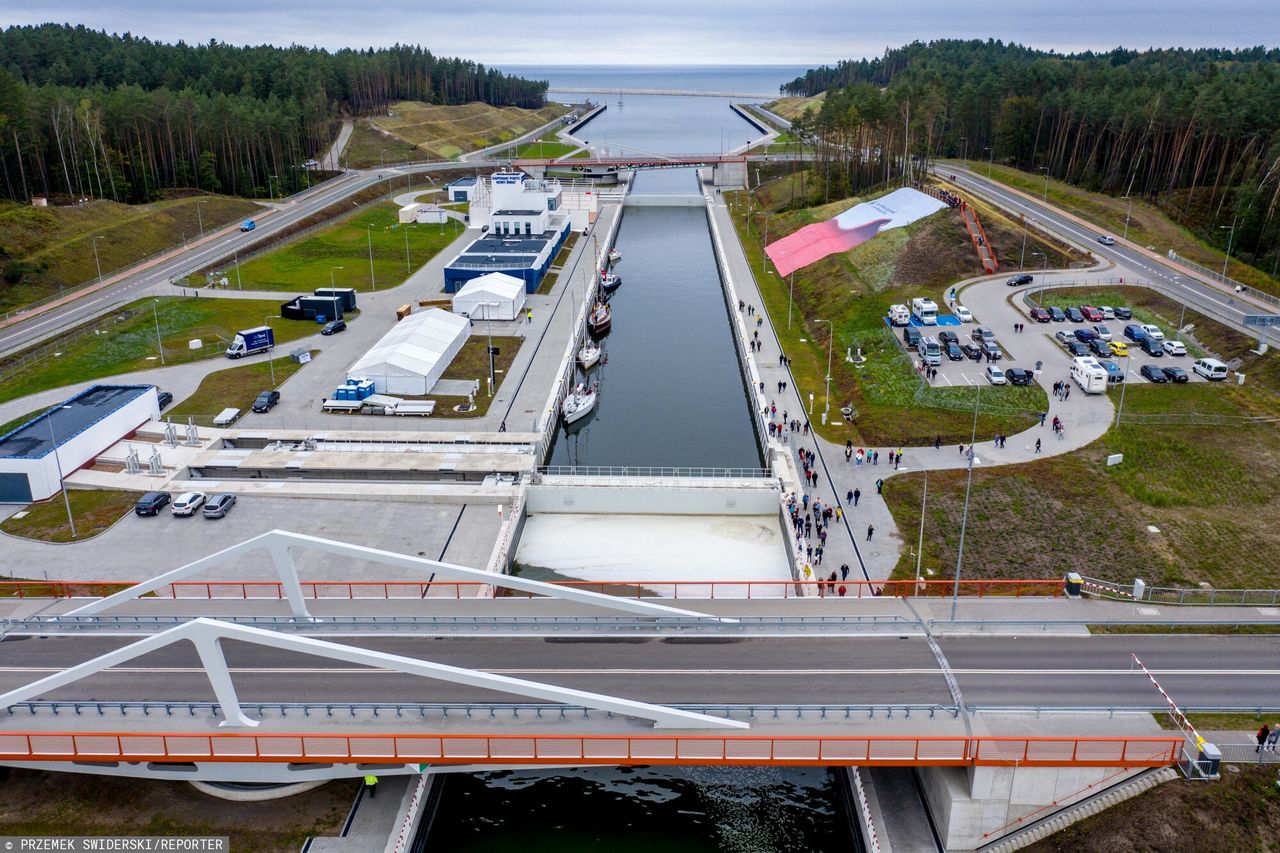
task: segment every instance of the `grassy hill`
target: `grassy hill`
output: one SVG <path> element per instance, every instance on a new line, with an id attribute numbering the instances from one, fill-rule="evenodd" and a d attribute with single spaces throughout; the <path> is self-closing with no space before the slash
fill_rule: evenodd
<path id="1" fill-rule="evenodd" d="M 96 237 L 98 259 L 104 275 L 150 255 L 198 237 L 202 219 L 206 234 L 224 225 L 253 215 L 260 207 L 251 201 L 224 196 L 199 194 L 135 206 L 100 200 L 77 206 L 40 208 L 0 202 L 0 312 L 13 310 L 49 296 L 93 281 L 97 275 L 93 245 Z"/>
<path id="2" fill-rule="evenodd" d="M 825 97 L 825 92 L 811 97 L 785 97 L 764 105 L 767 109 L 781 117 L 793 122 L 811 108 L 815 110 L 819 109 Z"/>
<path id="3" fill-rule="evenodd" d="M 409 160 L 438 159 L 454 159 L 463 153 L 517 138 L 567 113 L 570 108 L 559 104 L 550 104 L 538 110 L 529 110 L 512 107 L 499 108 L 478 102 L 464 105 L 446 106 L 406 101 L 393 104 L 389 115 L 358 122 L 348 148 L 348 164 L 353 167 L 371 167 L 383 162 L 391 163 Z"/>

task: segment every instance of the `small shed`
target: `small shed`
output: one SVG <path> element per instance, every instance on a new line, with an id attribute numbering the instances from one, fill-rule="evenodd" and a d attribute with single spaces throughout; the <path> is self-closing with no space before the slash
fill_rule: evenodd
<path id="1" fill-rule="evenodd" d="M 524 307 L 526 295 L 523 280 L 503 273 L 490 273 L 472 279 L 452 296 L 452 307 L 454 312 L 476 320 L 486 319 L 513 320 L 517 318 Z"/>
<path id="2" fill-rule="evenodd" d="M 406 224 L 416 222 L 419 211 L 423 208 L 423 204 L 414 202 L 406 205 L 399 209 L 399 224 Z"/>

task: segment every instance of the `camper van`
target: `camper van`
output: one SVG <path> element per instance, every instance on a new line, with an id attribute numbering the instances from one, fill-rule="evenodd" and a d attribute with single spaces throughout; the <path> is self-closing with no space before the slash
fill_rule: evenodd
<path id="1" fill-rule="evenodd" d="M 1075 357 L 1073 361 L 1070 376 L 1084 392 L 1089 394 L 1105 392 L 1107 384 L 1107 372 L 1094 357 Z"/>
<path id="2" fill-rule="evenodd" d="M 906 305 L 900 304 L 895 304 L 890 306 L 887 316 L 891 325 L 895 327 L 900 327 L 909 325 L 910 321 L 910 313 Z"/>
<path id="3" fill-rule="evenodd" d="M 912 314 L 920 325 L 937 325 L 937 306 L 933 299 L 918 297 L 912 300 Z"/>
<path id="4" fill-rule="evenodd" d="M 1225 380 L 1227 377 L 1228 367 L 1222 362 L 1212 358 L 1203 358 L 1196 361 L 1193 366 L 1193 371 L 1208 380 Z"/>
<path id="5" fill-rule="evenodd" d="M 941 363 L 941 346 L 939 340 L 934 336 L 925 337 L 919 349 L 925 363 L 930 366 L 939 366 Z"/>

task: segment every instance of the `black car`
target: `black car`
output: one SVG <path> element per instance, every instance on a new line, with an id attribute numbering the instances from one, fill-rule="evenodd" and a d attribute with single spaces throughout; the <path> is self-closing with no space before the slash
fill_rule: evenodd
<path id="1" fill-rule="evenodd" d="M 918 349 L 922 340 L 922 336 L 918 329 L 912 326 L 908 326 L 903 329 L 902 338 L 908 349 Z"/>
<path id="2" fill-rule="evenodd" d="M 1019 286 L 1029 284 L 1033 282 L 1033 276 L 1025 273 L 1010 277 L 1006 283 L 1009 286 Z"/>
<path id="3" fill-rule="evenodd" d="M 972 340 L 980 344 L 989 341 L 995 341 L 996 335 L 990 328 L 979 326 L 974 329 L 971 333 Z"/>
<path id="4" fill-rule="evenodd" d="M 173 402 L 173 396 L 171 392 L 163 391 L 159 391 L 157 397 L 159 408 L 161 411 Z"/>
<path id="5" fill-rule="evenodd" d="M 267 412 L 272 408 L 280 401 L 280 392 L 273 390 L 268 390 L 260 393 L 255 400 L 252 406 L 252 412 L 263 413 Z"/>
<path id="6" fill-rule="evenodd" d="M 1151 364 L 1145 364 L 1140 369 L 1140 375 L 1144 378 L 1154 383 L 1163 383 L 1168 381 L 1168 377 L 1164 371 L 1159 367 Z"/>
<path id="7" fill-rule="evenodd" d="M 981 348 L 975 343 L 970 342 L 962 345 L 961 348 L 963 354 L 968 358 L 975 361 L 979 360 L 981 358 L 982 352 Z"/>
<path id="8" fill-rule="evenodd" d="M 1079 341 L 1070 341 L 1066 344 L 1066 348 L 1073 357 L 1086 357 L 1090 355 L 1090 350 L 1089 346 Z"/>
<path id="9" fill-rule="evenodd" d="M 1071 307 L 1064 310 L 1068 321 L 1075 323 L 1081 323 L 1085 321 L 1085 318 L 1083 314 L 1078 308 Z"/>
<path id="10" fill-rule="evenodd" d="M 1152 357 L 1162 357 L 1164 353 L 1162 342 L 1156 341 L 1152 336 L 1148 335 L 1139 342 L 1140 346 L 1145 353 Z"/>
<path id="11" fill-rule="evenodd" d="M 1005 369 L 1004 373 L 1009 384 L 1014 385 L 1031 385 L 1034 379 L 1034 374 L 1029 370 L 1022 368 L 1010 367 Z"/>
<path id="12" fill-rule="evenodd" d="M 135 513 L 139 516 L 154 516 L 159 514 L 160 510 L 170 502 L 170 493 L 163 491 L 152 491 L 145 494 L 138 500 L 135 506 Z"/>
<path id="13" fill-rule="evenodd" d="M 946 344 L 945 347 L 945 351 L 947 356 L 950 360 L 957 361 L 961 360 L 965 357 L 959 344 L 953 341 Z"/>
<path id="14" fill-rule="evenodd" d="M 1132 319 L 1132 310 L 1125 307 L 1114 307 L 1114 313 L 1117 320 L 1128 320 Z"/>
<path id="15" fill-rule="evenodd" d="M 1057 322 L 1064 322 L 1067 318 L 1066 313 L 1061 308 L 1055 307 L 1049 307 L 1049 311 L 1052 321 Z"/>
<path id="16" fill-rule="evenodd" d="M 1189 381 L 1189 377 L 1185 370 L 1179 367 L 1173 366 L 1159 368 L 1172 383 L 1185 383 Z"/>
<path id="17" fill-rule="evenodd" d="M 1095 337 L 1089 343 L 1090 350 L 1097 356 L 1105 358 L 1110 357 L 1111 354 L 1109 342 L 1104 341 L 1100 338 Z"/>
<path id="18" fill-rule="evenodd" d="M 328 336 L 344 331 L 347 327 L 346 323 L 341 320 L 336 320 L 326 323 L 321 330 L 321 335 Z"/>
<path id="19" fill-rule="evenodd" d="M 958 335 L 954 331 L 945 330 L 939 332 L 937 336 L 940 343 L 944 345 L 950 343 L 954 343 L 958 345 L 959 341 Z"/>

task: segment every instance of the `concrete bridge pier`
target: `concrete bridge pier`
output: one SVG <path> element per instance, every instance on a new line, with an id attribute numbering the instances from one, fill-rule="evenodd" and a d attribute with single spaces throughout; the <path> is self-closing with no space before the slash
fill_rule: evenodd
<path id="1" fill-rule="evenodd" d="M 721 188 L 740 189 L 746 187 L 747 177 L 747 163 L 745 159 L 740 161 L 736 161 L 715 163 L 712 168 L 712 182 L 714 186 Z"/>

